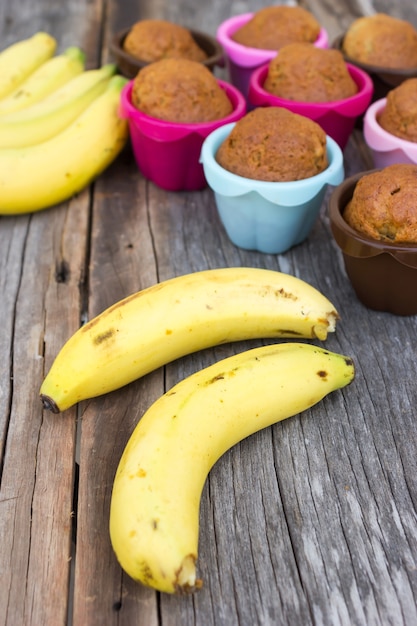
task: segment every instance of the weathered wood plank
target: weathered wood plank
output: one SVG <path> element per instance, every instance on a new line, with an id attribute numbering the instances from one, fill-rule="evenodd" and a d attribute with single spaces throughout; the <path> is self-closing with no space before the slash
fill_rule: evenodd
<path id="1" fill-rule="evenodd" d="M 414 350 L 417 320 L 369 311 L 358 303 L 347 280 L 341 257 L 331 239 L 326 204 L 308 241 L 284 255 L 263 255 L 238 249 L 230 243 L 220 223 L 211 192 L 166 193 L 142 179 L 128 149 L 94 186 L 71 202 L 38 215 L 0 219 L 0 313 L 3 323 L 0 344 L 1 493 L 0 498 L 0 623 L 90 626 L 106 624 L 228 626 L 232 624 L 408 626 L 416 623 L 417 572 L 416 364 Z M 87 402 L 59 417 L 42 413 L 38 397 L 41 380 L 63 342 L 83 322 L 125 295 L 163 279 L 202 268 L 249 264 L 296 274 L 327 293 L 343 315 L 337 333 L 325 343 L 329 348 L 354 356 L 358 375 L 352 387 L 326 398 L 318 407 L 257 434 L 231 449 L 214 467 L 204 488 L 201 510 L 199 573 L 205 581 L 203 590 L 191 598 L 163 597 L 134 583 L 119 569 L 108 537 L 108 513 L 113 478 L 121 453 L 134 425 L 152 401 L 181 378 L 216 360 L 259 342 L 242 342 L 192 354 L 110 395 Z M 42 28 L 56 34 L 61 48 L 77 43 L 85 47 L 90 67 L 112 58 L 107 47 L 112 33 L 142 17 L 163 17 L 214 33 L 222 18 L 264 5 L 259 2 L 228 6 L 225 2 L 108 2 L 70 1 L 59 6 L 46 0 L 22 6 L 7 0 L 0 5 L 0 31 L 4 45 Z M 333 38 L 357 16 L 375 9 L 416 20 L 416 7 L 409 1 L 385 2 L 310 0 L 302 4 L 315 10 Z M 345 151 L 346 175 L 371 166 L 370 157 L 358 130 Z M 73 491 L 75 482 L 76 543 L 71 554 Z"/>
<path id="2" fill-rule="evenodd" d="M 75 411 L 70 411 L 66 420 L 57 419 L 48 414 L 43 415 L 38 393 L 46 369 L 62 343 L 80 324 L 88 226 L 89 196 L 88 191 L 64 206 L 55 208 L 36 215 L 0 218 L 2 299 L 0 304 L 3 329 L 1 337 L 2 385 L 1 423 L 2 431 L 2 455 L 0 536 L 1 540 L 0 565 L 2 580 L 0 595 L 0 623 L 7 624 L 67 624 L 70 579 L 75 443 Z M 26 7 L 10 2 L 1 5 L 1 48 L 38 30 L 46 30 L 56 37 L 59 51 L 70 45 L 81 45 L 80 33 L 92 25 L 93 29 L 85 46 L 88 64 L 97 65 L 98 24 L 91 12 L 93 4 L 69 2 L 63 5 L 42 2 Z"/>
<path id="3" fill-rule="evenodd" d="M 70 566 L 72 514 L 72 493 L 75 446 L 75 412 L 71 412 L 66 420 L 56 419 L 47 414 L 43 417 L 39 394 L 39 388 L 47 366 L 51 363 L 52 356 L 70 332 L 79 326 L 79 286 L 84 268 L 83 247 L 79 245 L 85 228 L 85 198 L 72 201 L 68 211 L 63 207 L 39 215 L 34 219 L 22 218 L 22 229 L 26 234 L 21 253 L 19 289 L 16 294 L 15 310 L 10 338 L 13 357 L 11 365 L 12 385 L 9 407 L 5 415 L 7 422 L 7 439 L 2 460 L 0 535 L 2 548 L 0 552 L 2 578 L 0 610 L 2 623 L 53 623 L 65 623 Z M 52 351 L 44 355 L 44 341 Z M 48 588 L 48 601 L 44 600 Z"/>

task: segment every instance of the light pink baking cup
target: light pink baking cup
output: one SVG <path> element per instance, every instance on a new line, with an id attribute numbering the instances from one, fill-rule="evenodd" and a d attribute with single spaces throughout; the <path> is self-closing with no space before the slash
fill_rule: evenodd
<path id="1" fill-rule="evenodd" d="M 247 98 L 248 93 L 250 77 L 254 69 L 268 62 L 277 55 L 277 51 L 254 48 L 242 45 L 234 41 L 231 37 L 235 31 L 251 19 L 255 13 L 251 12 L 235 16 L 230 18 L 221 23 L 217 30 L 216 37 L 224 51 L 225 63 L 231 83 Z M 327 48 L 329 44 L 327 31 L 322 27 L 314 46 L 321 48 Z"/>
<path id="2" fill-rule="evenodd" d="M 224 118 L 204 123 L 176 123 L 154 118 L 141 112 L 134 107 L 131 100 L 131 96 L 133 84 L 133 79 L 122 90 L 120 105 L 120 115 L 128 120 L 132 148 L 137 165 L 144 176 L 163 189 L 173 191 L 203 189 L 207 184 L 202 166 L 199 160 L 202 145 L 205 138 L 215 129 L 230 122 L 234 122 L 241 118 L 246 112 L 246 102 L 242 94 L 233 86 L 218 79 L 219 86 L 225 91 L 233 106 L 233 112 Z"/>
<path id="3" fill-rule="evenodd" d="M 377 120 L 386 105 L 386 97 L 374 102 L 367 110 L 364 117 L 363 132 L 365 141 L 371 151 L 375 168 L 382 168 L 395 163 L 408 163 L 417 164 L 417 143 L 405 140 L 389 133 L 381 127 Z"/>
<path id="4" fill-rule="evenodd" d="M 309 118 L 319 124 L 326 133 L 336 141 L 343 151 L 355 126 L 356 119 L 365 112 L 372 98 L 373 88 L 373 81 L 367 73 L 353 65 L 347 64 L 348 71 L 358 88 L 357 94 L 345 99 L 328 102 L 306 102 L 284 99 L 272 94 L 265 90 L 263 86 L 267 77 L 269 62 L 254 71 L 251 77 L 248 95 L 249 106 L 259 107 L 272 106 L 282 107 Z"/>

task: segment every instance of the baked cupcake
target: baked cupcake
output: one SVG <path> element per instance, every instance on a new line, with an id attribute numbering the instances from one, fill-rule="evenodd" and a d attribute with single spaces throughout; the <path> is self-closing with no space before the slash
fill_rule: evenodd
<path id="1" fill-rule="evenodd" d="M 327 168 L 328 164 L 326 148 L 326 134 L 318 124 L 307 118 L 280 107 L 261 107 L 253 110 L 240 119 L 217 151 L 216 159 L 220 166 L 234 174 L 251 179 L 267 181 L 294 181 L 315 176 Z"/>
<path id="2" fill-rule="evenodd" d="M 302 41 L 314 43 L 318 38 L 320 31 L 320 25 L 312 13 L 298 6 L 279 5 L 265 7 L 255 12 L 250 20 L 235 31 L 231 37 L 236 42 L 242 45 L 254 48 L 273 50 L 278 50 L 287 44 L 296 41 Z"/>
<path id="3" fill-rule="evenodd" d="M 309 43 L 297 42 L 283 46 L 275 58 L 270 61 L 266 78 L 263 87 L 268 92 L 285 99 L 307 102 L 329 102 L 348 98 L 357 93 L 358 88 L 349 71 L 341 52 L 335 49 L 320 49 Z"/>
<path id="4" fill-rule="evenodd" d="M 417 142 L 417 78 L 412 78 L 403 82 L 402 84 L 388 92 L 385 106 L 382 111 L 377 117 L 377 121 L 383 129 L 395 136 L 413 142 Z"/>
<path id="5" fill-rule="evenodd" d="M 134 79 L 131 98 L 133 106 L 138 110 L 152 117 L 176 123 L 190 123 L 207 122 L 227 117 L 231 113 L 233 108 L 229 99 L 210 70 L 203 66 L 199 62 L 186 59 L 177 59 L 169 58 L 151 63 L 142 69 Z"/>
<path id="6" fill-rule="evenodd" d="M 363 176 L 356 184 L 351 200 L 346 205 L 343 215 L 345 221 L 357 231 L 372 239 L 394 243 L 417 243 L 417 165 L 404 163 L 391 165 Z"/>
<path id="7" fill-rule="evenodd" d="M 184 27 L 164 20 L 149 19 L 139 21 L 132 26 L 123 42 L 123 47 L 126 52 L 138 59 L 147 62 L 151 62 L 166 58 L 184 58 L 199 62 L 204 61 L 207 57 L 206 53 L 196 42 L 192 36 L 190 31 Z"/>
<path id="8" fill-rule="evenodd" d="M 342 50 L 350 59 L 373 66 L 378 66 L 388 68 L 408 69 L 417 67 L 417 31 L 410 22 L 390 16 L 384 13 L 379 13 L 356 19 L 347 30 L 342 43 Z"/>

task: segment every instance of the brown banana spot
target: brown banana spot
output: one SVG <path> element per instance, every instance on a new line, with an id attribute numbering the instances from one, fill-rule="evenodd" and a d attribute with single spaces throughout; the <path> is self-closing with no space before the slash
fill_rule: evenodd
<path id="1" fill-rule="evenodd" d="M 276 295 L 283 298 L 290 299 L 296 301 L 298 300 L 298 296 L 297 296 L 291 292 L 285 291 L 284 287 L 279 289 L 275 291 Z"/>
<path id="2" fill-rule="evenodd" d="M 109 340 L 111 338 L 116 334 L 116 329 L 112 328 L 104 332 L 97 335 L 93 338 L 93 341 L 94 345 L 100 345 L 105 342 Z"/>
<path id="3" fill-rule="evenodd" d="M 144 562 L 140 564 L 141 576 L 137 579 L 139 580 L 143 580 L 143 581 L 146 585 L 151 586 L 154 579 L 151 568 L 150 567 L 146 562 Z"/>

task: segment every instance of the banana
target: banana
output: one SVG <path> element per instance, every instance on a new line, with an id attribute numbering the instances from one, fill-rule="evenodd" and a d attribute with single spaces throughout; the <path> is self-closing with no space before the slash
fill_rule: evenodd
<path id="1" fill-rule="evenodd" d="M 29 147 L 4 149 L 0 149 L 0 214 L 14 214 L 31 212 L 41 210 L 67 200 L 85 187 L 101 173 L 116 157 L 126 144 L 128 137 L 127 121 L 121 118 L 118 112 L 121 89 L 127 82 L 127 78 L 117 75 L 111 78 L 105 91 L 99 96 L 64 130 L 47 141 Z"/>
<path id="2" fill-rule="evenodd" d="M 338 314 L 331 302 L 311 285 L 291 275 L 271 270 L 243 267 L 235 267 L 201 271 L 183 275 L 157 284 L 129 296 L 110 307 L 76 331 L 61 349 L 41 386 L 40 393 L 44 407 L 56 413 L 64 410 L 82 400 L 100 395 L 121 387 L 163 365 L 180 357 L 205 348 L 223 343 L 253 338 L 313 338 L 326 339 L 327 333 L 334 331 Z"/>
<path id="3" fill-rule="evenodd" d="M 225 359 L 184 379 L 152 404 L 140 420 L 129 440 L 120 460 L 114 480 L 110 509 L 110 540 L 121 567 L 135 580 L 165 593 L 187 593 L 200 588 L 203 582 L 196 577 L 196 563 L 198 554 L 199 510 L 202 490 L 208 474 L 215 462 L 233 445 L 257 431 L 312 407 L 328 394 L 351 383 L 355 375 L 354 365 L 351 358 L 309 344 L 297 343 L 283 343 L 250 350 Z"/>
<path id="4" fill-rule="evenodd" d="M 0 117 L 0 148 L 20 148 L 33 145 L 48 140 L 63 130 L 72 122 L 100 95 L 104 92 L 111 76 L 115 74 L 116 68 L 115 64 L 107 64 L 98 69 L 87 70 L 76 76 L 39 102 L 16 112 Z"/>
<path id="5" fill-rule="evenodd" d="M 56 39 L 47 33 L 43 32 L 38 32 L 29 38 L 16 42 L 0 52 L 0 99 L 6 97 L 13 91 L 39 67 L 46 61 L 54 55 L 57 45 Z"/>
<path id="6" fill-rule="evenodd" d="M 15 111 L 19 111 L 38 102 L 79 74 L 84 70 L 85 56 L 84 52 L 75 46 L 67 49 L 64 53 L 51 58 L 44 63 L 37 69 L 22 83 L 11 93 L 0 101 L 0 117 Z"/>

